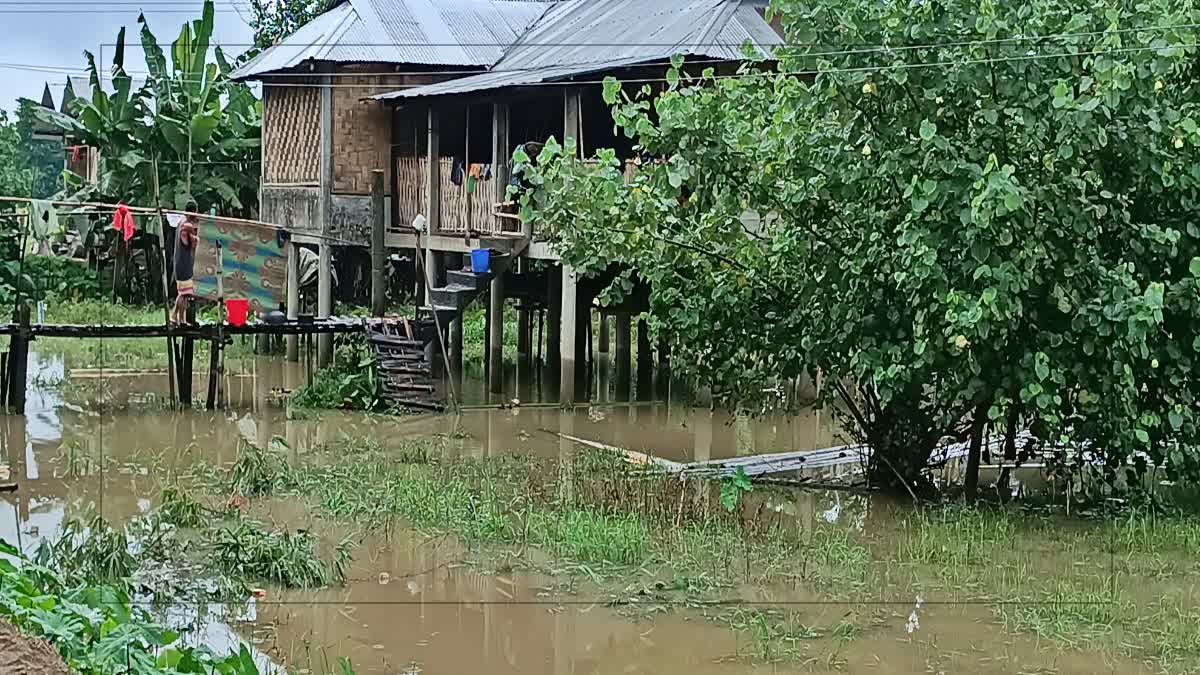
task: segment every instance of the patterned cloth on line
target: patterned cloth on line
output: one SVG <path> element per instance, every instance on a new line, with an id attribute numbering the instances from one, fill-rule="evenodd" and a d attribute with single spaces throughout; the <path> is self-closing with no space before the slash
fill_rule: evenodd
<path id="1" fill-rule="evenodd" d="M 199 243 L 195 256 L 195 274 L 196 296 L 216 301 L 218 294 L 218 268 L 223 272 L 224 298 L 243 298 L 248 300 L 253 311 L 260 314 L 277 309 L 283 297 L 286 283 L 286 250 L 280 244 L 274 227 L 205 216 L 200 219 Z M 217 262 L 217 251 L 221 252 L 221 266 Z"/>

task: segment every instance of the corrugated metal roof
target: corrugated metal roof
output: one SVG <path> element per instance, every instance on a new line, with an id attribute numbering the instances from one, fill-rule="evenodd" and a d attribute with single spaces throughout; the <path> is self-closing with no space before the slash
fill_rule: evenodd
<path id="1" fill-rule="evenodd" d="M 545 82 L 628 65 L 665 59 L 677 54 L 724 60 L 741 60 L 746 42 L 768 56 L 783 41 L 750 3 L 736 0 L 571 0 L 552 7 L 524 37 L 499 61 L 491 72 L 420 87 L 381 94 L 376 99 L 412 98 L 463 93 Z"/>
<path id="2" fill-rule="evenodd" d="M 535 0 L 348 0 L 311 21 L 279 44 L 268 49 L 233 73 L 234 79 L 245 79 L 293 68 L 309 61 L 350 62 L 477 67 L 490 67 L 541 17 L 552 3 Z"/>
<path id="3" fill-rule="evenodd" d="M 532 85 L 559 80 L 574 76 L 634 65 L 646 61 L 637 57 L 618 60 L 575 65 L 550 66 L 525 70 L 497 70 L 461 78 L 385 93 L 370 98 L 382 100 L 401 98 L 414 98 L 492 90 L 506 87 Z"/>

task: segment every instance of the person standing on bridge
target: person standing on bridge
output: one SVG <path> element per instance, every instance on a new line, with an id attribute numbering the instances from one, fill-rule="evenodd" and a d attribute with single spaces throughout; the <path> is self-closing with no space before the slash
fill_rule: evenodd
<path id="1" fill-rule="evenodd" d="M 176 229 L 176 238 L 174 250 L 174 269 L 177 291 L 177 295 L 172 314 L 172 321 L 178 325 L 186 325 L 188 304 L 192 300 L 195 291 L 194 274 L 194 266 L 195 256 L 198 245 L 198 217 L 195 212 L 198 208 L 195 202 L 189 201 L 186 207 L 187 213 Z"/>

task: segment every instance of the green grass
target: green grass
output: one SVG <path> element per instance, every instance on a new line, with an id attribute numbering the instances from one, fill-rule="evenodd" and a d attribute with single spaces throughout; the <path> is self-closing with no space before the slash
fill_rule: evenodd
<path id="1" fill-rule="evenodd" d="M 218 569 L 232 578 L 269 582 L 288 588 L 317 588 L 344 581 L 346 568 L 349 561 L 349 544 L 345 542 L 338 546 L 332 564 L 325 563 L 316 553 L 317 539 L 311 532 L 302 530 L 270 529 L 252 520 L 238 519 L 233 525 L 217 528 L 210 542 L 212 559 Z"/>

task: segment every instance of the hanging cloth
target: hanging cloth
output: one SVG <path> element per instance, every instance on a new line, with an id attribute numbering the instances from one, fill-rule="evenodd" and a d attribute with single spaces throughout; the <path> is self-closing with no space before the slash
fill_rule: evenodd
<path id="1" fill-rule="evenodd" d="M 457 158 L 452 158 L 452 169 L 450 179 L 453 184 L 457 186 L 462 186 L 464 175 L 464 166 L 462 161 Z"/>
<path id="2" fill-rule="evenodd" d="M 132 214 L 127 206 L 120 202 L 114 215 L 113 224 L 113 228 L 122 232 L 123 240 L 127 242 L 133 237 L 134 231 L 134 223 Z"/>
<path id="3" fill-rule="evenodd" d="M 50 232 L 52 226 L 58 226 L 58 215 L 52 202 L 40 200 L 31 200 L 30 205 L 30 225 L 35 241 L 44 242 L 48 240 Z"/>
<path id="4" fill-rule="evenodd" d="M 478 163 L 473 163 L 468 167 L 467 190 L 468 193 L 474 193 L 477 183 L 482 179 L 483 171 L 483 165 Z"/>

